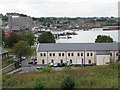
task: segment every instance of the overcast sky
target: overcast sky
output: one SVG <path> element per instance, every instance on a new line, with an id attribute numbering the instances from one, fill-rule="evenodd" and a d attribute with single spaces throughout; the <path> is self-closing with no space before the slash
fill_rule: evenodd
<path id="1" fill-rule="evenodd" d="M 118 16 L 118 4 L 119 0 L 18 0 L 0 0 L 0 13 L 5 14 L 8 12 L 16 12 L 25 14 L 29 15 L 33 17 L 63 17 L 67 16 L 65 17 L 103 17 Z"/>

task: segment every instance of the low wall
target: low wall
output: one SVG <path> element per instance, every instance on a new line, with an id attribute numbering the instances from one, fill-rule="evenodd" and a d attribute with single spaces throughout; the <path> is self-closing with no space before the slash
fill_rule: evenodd
<path id="1" fill-rule="evenodd" d="M 2 69 L 2 73 L 4 74 L 11 71 L 15 69 L 15 68 L 14 64 L 12 64 Z"/>

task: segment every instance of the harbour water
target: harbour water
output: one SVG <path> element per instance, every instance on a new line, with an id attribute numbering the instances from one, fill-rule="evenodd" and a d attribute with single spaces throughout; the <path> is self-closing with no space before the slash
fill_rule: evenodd
<path id="1" fill-rule="evenodd" d="M 58 39 L 57 38 L 56 43 L 94 43 L 96 38 L 97 38 L 98 35 L 106 35 L 111 37 L 112 39 L 113 37 L 113 41 L 118 42 L 118 30 L 108 31 L 96 30 L 98 31 L 77 31 L 75 32 L 79 35 L 71 35 L 69 36 L 73 38 L 63 39 Z"/>

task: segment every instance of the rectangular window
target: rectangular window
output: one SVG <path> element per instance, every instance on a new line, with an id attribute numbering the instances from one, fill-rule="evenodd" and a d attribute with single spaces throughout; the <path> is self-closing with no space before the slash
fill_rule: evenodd
<path id="1" fill-rule="evenodd" d="M 68 56 L 70 56 L 70 53 L 68 53 Z"/>
<path id="2" fill-rule="evenodd" d="M 71 56 L 74 56 L 73 52 L 72 54 L 71 52 Z"/>
<path id="3" fill-rule="evenodd" d="M 59 53 L 59 56 L 61 56 L 61 53 Z"/>
<path id="4" fill-rule="evenodd" d="M 44 60 L 42 60 L 42 64 L 44 64 Z"/>
<path id="5" fill-rule="evenodd" d="M 55 56 L 55 53 L 53 53 L 53 56 Z"/>
<path id="6" fill-rule="evenodd" d="M 46 56 L 46 53 L 44 53 L 44 56 Z"/>
<path id="7" fill-rule="evenodd" d="M 116 56 L 118 56 L 118 53 L 116 53 Z"/>
<path id="8" fill-rule="evenodd" d="M 112 53 L 110 53 L 110 56 L 112 56 Z"/>
<path id="9" fill-rule="evenodd" d="M 52 56 L 51 52 L 49 55 Z"/>
<path id="10" fill-rule="evenodd" d="M 87 56 L 89 56 L 89 53 L 87 53 Z"/>
<path id="11" fill-rule="evenodd" d="M 91 56 L 93 56 L 93 53 L 91 53 Z"/>
<path id="12" fill-rule="evenodd" d="M 42 53 L 40 53 L 40 56 L 42 56 Z"/>
<path id="13" fill-rule="evenodd" d="M 80 53 L 77 53 L 77 56 L 80 56 Z"/>
<path id="14" fill-rule="evenodd" d="M 51 63 L 54 63 L 54 60 L 51 60 Z"/>
<path id="15" fill-rule="evenodd" d="M 64 56 L 64 53 L 62 53 L 62 56 Z"/>
<path id="16" fill-rule="evenodd" d="M 61 60 L 61 63 L 63 63 L 63 60 Z"/>
<path id="17" fill-rule="evenodd" d="M 83 53 L 81 53 L 81 56 L 83 56 Z"/>

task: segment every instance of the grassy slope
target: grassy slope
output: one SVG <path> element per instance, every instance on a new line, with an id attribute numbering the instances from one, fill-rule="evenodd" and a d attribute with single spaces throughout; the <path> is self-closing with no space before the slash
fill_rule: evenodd
<path id="1" fill-rule="evenodd" d="M 6 87 L 11 88 L 9 87 L 14 88 L 33 88 L 33 86 L 34 86 L 37 79 L 38 79 L 42 80 L 46 87 L 49 88 L 60 88 L 60 86 L 65 77 L 69 75 L 73 77 L 75 81 L 76 84 L 75 85 L 76 88 L 117 88 L 118 86 L 118 71 L 117 64 L 112 64 L 114 65 L 102 66 L 85 67 L 83 67 L 79 69 L 73 70 L 69 69 L 65 69 L 62 71 L 58 71 L 51 73 L 47 73 L 33 72 L 20 74 L 8 75 L 3 76 L 3 87 L 6 88 Z"/>

